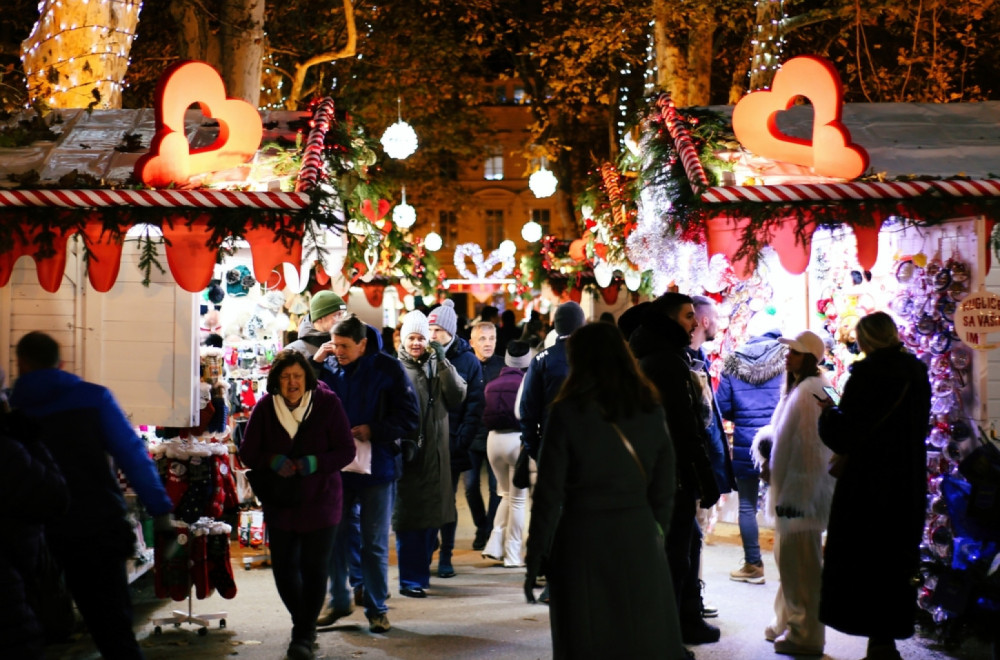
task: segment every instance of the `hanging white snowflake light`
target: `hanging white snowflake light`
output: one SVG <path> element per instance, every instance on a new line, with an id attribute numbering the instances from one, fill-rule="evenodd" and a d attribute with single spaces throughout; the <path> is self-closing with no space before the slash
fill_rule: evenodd
<path id="1" fill-rule="evenodd" d="M 387 155 L 393 158 L 401 160 L 405 159 L 414 153 L 418 146 L 418 138 L 412 127 L 401 119 L 401 110 L 398 109 L 398 121 L 387 128 L 380 141 Z M 402 102 L 398 100 L 398 105 Z"/>
<path id="2" fill-rule="evenodd" d="M 557 187 L 558 181 L 554 174 L 543 166 L 532 174 L 531 174 L 528 181 L 528 186 L 537 198 L 545 198 L 554 194 Z"/>
<path id="3" fill-rule="evenodd" d="M 521 235 L 523 239 L 529 243 L 533 243 L 538 241 L 542 238 L 543 230 L 540 224 L 532 220 L 530 220 L 524 224 L 521 230 Z"/>
<path id="4" fill-rule="evenodd" d="M 413 206 L 407 204 L 406 199 L 406 190 L 404 185 L 402 188 L 401 203 L 395 206 L 393 210 L 393 220 L 395 224 L 401 228 L 405 229 L 413 226 L 416 220 L 416 212 Z"/>
<path id="5" fill-rule="evenodd" d="M 443 241 L 440 235 L 433 231 L 427 235 L 424 240 L 424 245 L 427 250 L 434 252 L 440 249 L 443 245 Z"/>

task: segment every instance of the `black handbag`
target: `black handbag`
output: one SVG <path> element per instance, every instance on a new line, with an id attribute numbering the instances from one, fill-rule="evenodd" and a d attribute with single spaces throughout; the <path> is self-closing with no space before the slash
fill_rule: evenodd
<path id="1" fill-rule="evenodd" d="M 514 487 L 524 489 L 530 487 L 530 455 L 526 446 L 522 445 L 520 452 L 516 460 L 512 480 Z"/>

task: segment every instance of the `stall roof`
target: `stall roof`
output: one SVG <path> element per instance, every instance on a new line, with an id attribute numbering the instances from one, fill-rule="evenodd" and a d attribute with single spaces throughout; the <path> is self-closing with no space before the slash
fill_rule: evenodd
<path id="1" fill-rule="evenodd" d="M 870 156 L 870 172 L 884 173 L 887 178 L 910 176 L 950 177 L 960 175 L 978 179 L 1000 178 L 1000 102 L 985 102 L 940 104 L 926 103 L 850 103 L 843 106 L 842 122 L 851 133 L 853 142 L 863 147 Z M 810 139 L 813 120 L 812 106 L 797 105 L 779 114 L 777 120 L 779 129 L 788 135 Z M 731 119 L 733 106 L 712 106 L 712 110 Z"/>

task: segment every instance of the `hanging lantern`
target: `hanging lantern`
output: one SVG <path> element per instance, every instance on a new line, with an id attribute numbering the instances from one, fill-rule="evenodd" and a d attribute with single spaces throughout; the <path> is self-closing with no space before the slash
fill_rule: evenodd
<path id="1" fill-rule="evenodd" d="M 413 226 L 416 220 L 416 212 L 414 208 L 406 203 L 406 191 L 404 185 L 402 191 L 401 203 L 394 208 L 393 213 L 393 221 L 399 227 L 405 229 Z"/>
<path id="2" fill-rule="evenodd" d="M 437 252 L 443 245 L 443 241 L 440 235 L 435 232 L 431 232 L 424 238 L 424 245 L 426 249 L 432 252 Z"/>
<path id="3" fill-rule="evenodd" d="M 537 198 L 545 198 L 554 194 L 557 187 L 558 181 L 554 174 L 543 166 L 538 170 L 531 174 L 528 181 L 529 188 Z"/>
<path id="4" fill-rule="evenodd" d="M 524 224 L 521 231 L 522 238 L 529 243 L 533 243 L 541 240 L 543 232 L 541 225 L 532 220 Z"/>
<path id="5" fill-rule="evenodd" d="M 504 257 L 513 257 L 516 253 L 516 244 L 511 240 L 508 239 L 501 242 L 497 249 L 499 254 Z"/>
<path id="6" fill-rule="evenodd" d="M 416 151 L 418 144 L 418 138 L 412 127 L 401 119 L 400 101 L 398 98 L 398 121 L 386 129 L 380 141 L 387 155 L 393 158 L 401 160 L 405 159 Z"/>

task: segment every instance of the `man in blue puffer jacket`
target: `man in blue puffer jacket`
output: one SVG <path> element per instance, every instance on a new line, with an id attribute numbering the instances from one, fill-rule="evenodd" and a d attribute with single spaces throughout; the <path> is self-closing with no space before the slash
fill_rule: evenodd
<path id="1" fill-rule="evenodd" d="M 449 299 L 429 312 L 428 317 L 432 340 L 441 344 L 449 361 L 467 384 L 466 398 L 458 409 L 449 412 L 449 423 L 452 490 L 456 490 L 461 475 L 473 469 L 469 451 L 480 426 L 484 404 L 484 384 L 481 364 L 474 351 L 467 341 L 457 335 L 458 320 L 453 301 Z M 441 530 L 441 541 L 437 573 L 440 578 L 454 577 L 455 573 L 451 560 L 458 521 L 444 524 Z M 471 478 L 466 482 L 465 495 L 474 523 L 478 529 L 485 525 L 486 511 L 477 477 L 473 488 Z"/>
<path id="2" fill-rule="evenodd" d="M 371 442 L 371 474 L 342 473 L 344 517 L 346 521 L 356 502 L 360 505 L 361 551 L 361 571 L 364 588 L 364 607 L 372 632 L 385 632 L 390 628 L 387 617 L 389 533 L 393 502 L 393 485 L 401 474 L 398 439 L 416 436 L 420 417 L 418 400 L 409 380 L 398 361 L 382 353 L 380 333 L 353 315 L 336 324 L 331 331 L 335 354 L 324 362 L 318 378 L 337 394 L 347 414 L 356 441 Z M 322 611 L 317 625 L 328 625 L 353 612 L 348 581 L 352 524 L 341 524 L 338 529 L 331 561 L 331 603 Z"/>
<path id="3" fill-rule="evenodd" d="M 750 449 L 754 437 L 758 429 L 768 424 L 779 399 L 785 371 L 785 347 L 775 340 L 782 335 L 780 330 L 774 329 L 753 337 L 724 359 L 723 370 L 716 393 L 716 399 L 722 417 L 733 422 L 733 468 L 736 478 L 739 501 L 739 525 L 744 551 L 744 560 L 739 568 L 731 572 L 731 580 L 763 585 L 765 579 L 760 550 L 757 520 L 756 521 L 760 474 L 753 461 Z"/>

